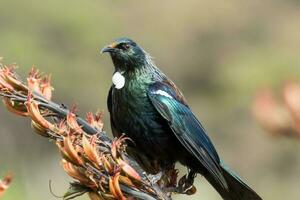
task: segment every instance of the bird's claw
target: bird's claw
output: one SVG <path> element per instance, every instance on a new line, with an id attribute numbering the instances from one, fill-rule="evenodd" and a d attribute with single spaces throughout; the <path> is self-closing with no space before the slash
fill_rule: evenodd
<path id="1" fill-rule="evenodd" d="M 196 188 L 193 184 L 194 182 L 195 174 L 193 174 L 189 173 L 188 175 L 184 175 L 178 182 L 178 184 L 174 187 L 169 187 L 165 189 L 168 192 L 172 192 L 182 194 L 192 195 L 193 194 L 196 192 Z"/>
<path id="2" fill-rule="evenodd" d="M 147 175 L 147 177 L 149 181 L 152 185 L 156 184 L 160 179 L 161 181 L 162 175 L 163 177 L 163 172 L 160 172 L 154 175 Z"/>

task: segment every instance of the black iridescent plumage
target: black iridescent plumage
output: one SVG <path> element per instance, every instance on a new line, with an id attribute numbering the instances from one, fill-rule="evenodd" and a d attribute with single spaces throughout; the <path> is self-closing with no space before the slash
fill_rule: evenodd
<path id="1" fill-rule="evenodd" d="M 257 200 L 262 199 L 236 175 L 223 164 L 200 122 L 197 119 L 188 106 L 182 94 L 172 81 L 167 78 L 154 64 L 148 54 L 132 40 L 125 38 L 121 38 L 104 48 L 101 52 L 109 52 L 112 58 L 115 68 L 115 72 L 120 72 L 125 78 L 125 85 L 120 89 L 115 88 L 114 85 L 111 87 L 108 98 L 108 108 L 110 113 L 112 130 L 114 135 L 118 136 L 123 132 L 135 142 L 134 149 L 140 152 L 149 160 L 159 164 L 159 166 L 164 167 L 171 165 L 178 161 L 192 170 L 203 175 L 213 186 L 225 200 Z"/>

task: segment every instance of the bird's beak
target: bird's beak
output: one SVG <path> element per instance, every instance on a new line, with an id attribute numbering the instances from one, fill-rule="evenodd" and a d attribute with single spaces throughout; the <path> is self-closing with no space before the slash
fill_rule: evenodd
<path id="1" fill-rule="evenodd" d="M 101 49 L 100 53 L 102 54 L 107 52 L 111 52 L 115 51 L 116 48 L 114 48 L 118 45 L 115 43 L 113 43 Z"/>

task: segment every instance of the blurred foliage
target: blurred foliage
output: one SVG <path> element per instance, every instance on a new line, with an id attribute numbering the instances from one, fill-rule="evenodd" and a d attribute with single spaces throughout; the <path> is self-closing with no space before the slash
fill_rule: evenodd
<path id="1" fill-rule="evenodd" d="M 250 106 L 256 90 L 266 85 L 276 89 L 286 78 L 300 79 L 300 61 L 299 57 L 300 43 L 299 13 L 300 2 L 295 0 L 212 1 L 202 0 L 173 1 L 169 0 L 162 1 L 156 0 L 148 1 L 128 0 L 124 1 L 92 0 L 56 0 L 48 1 L 28 0 L 24 1 L 10 0 L 0 0 L 0 56 L 4 56 L 6 63 L 16 62 L 22 66 L 19 73 L 27 73 L 33 63 L 43 71 L 53 74 L 53 83 L 56 89 L 56 101 L 70 104 L 74 102 L 80 104 L 82 113 L 100 108 L 106 112 L 106 98 L 113 70 L 112 64 L 108 56 L 99 56 L 99 49 L 117 37 L 126 36 L 134 39 L 155 57 L 156 63 L 183 91 L 193 110 L 203 123 L 223 159 L 243 177 L 265 199 L 279 200 L 285 198 L 292 200 L 300 198 L 298 190 L 300 171 L 299 141 L 288 139 L 275 140 L 266 136 L 251 117 Z M 13 170 L 15 179 L 12 186 L 5 195 L 4 200 L 27 199 L 54 199 L 48 188 L 48 179 L 53 180 L 55 194 L 62 194 L 69 180 L 58 165 L 58 156 L 54 147 L 35 135 L 27 133 L 31 131 L 24 120 L 15 118 L 0 107 L 0 165 L 0 171 Z M 200 176 L 197 180 L 199 192 L 192 199 L 220 199 L 210 186 Z M 106 114 L 106 130 L 109 131 L 108 114 Z M 24 138 L 20 140 L 20 133 L 24 134 Z M 178 196 L 179 200 L 186 196 Z"/>
<path id="2" fill-rule="evenodd" d="M 2 198 L 2 197 L 7 189 L 8 189 L 11 183 L 13 178 L 12 175 L 13 174 L 8 174 L 2 179 L 0 179 L 0 198 Z"/>

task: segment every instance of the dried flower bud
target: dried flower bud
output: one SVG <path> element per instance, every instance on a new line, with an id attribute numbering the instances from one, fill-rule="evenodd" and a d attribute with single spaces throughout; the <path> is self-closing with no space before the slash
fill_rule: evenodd
<path id="1" fill-rule="evenodd" d="M 47 75 L 49 76 L 45 76 L 42 80 L 40 86 L 42 94 L 47 100 L 51 100 L 52 96 L 52 92 L 54 89 L 51 85 L 51 75 Z"/>
<path id="2" fill-rule="evenodd" d="M 3 102 L 7 109 L 11 112 L 20 116 L 28 117 L 27 116 L 29 115 L 27 111 L 25 106 L 24 105 L 18 106 L 17 102 L 11 101 L 9 98 L 5 97 L 3 98 Z"/>
<path id="3" fill-rule="evenodd" d="M 26 105 L 28 112 L 32 119 L 34 121 L 42 127 L 46 129 L 54 130 L 55 128 L 55 126 L 44 118 L 41 114 L 39 108 L 38 109 L 38 105 L 34 100 L 33 102 L 32 97 L 30 93 L 28 96 L 28 98 L 26 104 Z"/>
<path id="4" fill-rule="evenodd" d="M 28 76 L 27 81 L 28 88 L 32 91 L 36 92 L 40 94 L 42 94 L 41 87 L 40 89 L 41 79 L 39 73 L 39 71 L 33 66 L 29 74 L 29 78 Z"/>
<path id="5" fill-rule="evenodd" d="M 110 191 L 116 199 L 123 200 L 125 200 L 126 199 L 123 194 L 120 188 L 119 182 L 120 174 L 121 173 L 117 173 L 112 177 L 110 178 L 109 183 L 109 187 Z"/>
<path id="6" fill-rule="evenodd" d="M 68 157 L 70 159 L 67 159 L 73 163 L 73 164 L 78 165 L 82 165 L 83 163 L 83 162 L 79 155 L 78 156 L 78 152 L 75 149 L 73 145 L 69 135 L 65 137 L 64 136 L 63 145 L 63 150 Z"/>
<path id="7" fill-rule="evenodd" d="M 103 113 L 101 112 L 97 112 L 95 116 L 93 113 L 89 112 L 88 112 L 86 116 L 86 119 L 89 124 L 93 127 L 97 129 L 98 131 L 102 131 L 103 129 L 104 124 L 103 123 Z"/>
<path id="8" fill-rule="evenodd" d="M 7 67 L 6 66 L 3 70 L 2 76 L 6 83 L 16 90 L 25 91 L 27 90 L 27 87 L 18 79 L 14 73 L 13 69 L 17 67 L 14 64 L 13 66 Z"/>
<path id="9" fill-rule="evenodd" d="M 95 183 L 91 182 L 91 181 L 84 173 L 80 171 L 78 167 L 74 166 L 72 163 L 65 161 L 67 160 L 62 160 L 62 164 L 64 169 L 68 174 L 68 175 L 84 184 L 85 185 L 89 187 L 94 188 L 96 186 Z"/>
<path id="10" fill-rule="evenodd" d="M 14 89 L 11 85 L 7 83 L 4 77 L 4 73 L 3 70 L 0 70 L 0 90 L 5 89 L 11 91 Z"/>
<path id="11" fill-rule="evenodd" d="M 79 125 L 78 124 L 76 119 L 76 115 L 74 113 L 70 112 L 67 115 L 67 123 L 70 128 L 74 131 L 78 133 L 83 133 L 83 131 Z"/>
<path id="12" fill-rule="evenodd" d="M 124 173 L 130 177 L 137 181 L 141 181 L 141 177 L 140 176 L 136 171 L 134 168 L 133 168 L 127 163 L 123 160 L 119 158 L 118 157 L 117 162 L 118 164 L 121 168 Z"/>
<path id="13" fill-rule="evenodd" d="M 96 166 L 97 168 L 100 162 L 101 161 L 97 151 L 95 143 L 91 143 L 86 137 L 83 133 L 82 140 L 82 142 L 85 155 L 89 158 L 88 159 L 96 164 Z"/>

